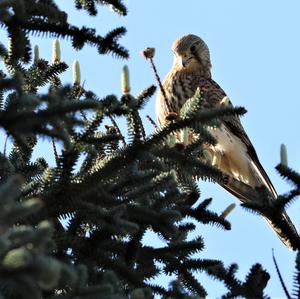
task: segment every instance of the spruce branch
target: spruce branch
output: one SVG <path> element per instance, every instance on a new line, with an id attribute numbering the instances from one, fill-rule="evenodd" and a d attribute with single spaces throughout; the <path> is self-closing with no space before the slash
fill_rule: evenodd
<path id="1" fill-rule="evenodd" d="M 109 116 L 110 119 L 120 138 L 124 146 L 126 145 L 125 137 L 123 135 L 118 125 L 115 120 L 112 116 Z"/>
<path id="2" fill-rule="evenodd" d="M 95 35 L 95 30 L 90 28 L 84 27 L 80 28 L 67 24 L 63 24 L 47 23 L 38 19 L 34 19 L 16 23 L 15 20 L 5 22 L 5 25 L 9 28 L 14 28 L 17 26 L 23 28 L 25 33 L 23 34 L 21 30 L 15 31 L 11 30 L 11 34 L 9 36 L 13 41 L 18 40 L 22 42 L 21 45 L 25 43 L 25 47 L 19 48 L 18 52 L 13 53 L 12 57 L 20 58 L 24 56 L 25 63 L 30 61 L 30 47 L 27 36 L 29 32 L 37 36 L 42 35 L 57 38 L 71 38 L 73 47 L 78 50 L 82 49 L 85 43 L 95 46 L 98 50 L 99 54 L 103 54 L 112 53 L 118 57 L 124 58 L 128 58 L 128 52 L 116 42 L 121 37 L 126 33 L 126 29 L 124 27 L 120 27 L 110 32 L 105 36 Z M 15 44 L 12 49 L 18 49 Z"/>
<path id="3" fill-rule="evenodd" d="M 300 247 L 300 239 L 296 231 L 288 223 L 285 219 L 286 216 L 284 215 L 282 210 L 279 210 L 279 208 L 283 208 L 283 202 L 285 205 L 288 201 L 286 199 L 282 201 L 282 197 L 281 197 L 273 202 L 271 202 L 267 191 L 261 190 L 257 193 L 261 195 L 258 197 L 254 197 L 254 201 L 252 202 L 243 203 L 242 206 L 246 208 L 255 213 L 258 213 L 266 218 L 270 222 L 272 226 L 276 227 L 277 231 L 280 232 L 281 237 L 284 238 L 289 245 L 293 250 L 298 250 Z M 260 203 L 258 200 L 259 197 Z"/>
<path id="4" fill-rule="evenodd" d="M 153 85 L 145 89 L 136 97 L 137 101 L 137 109 L 143 109 L 150 99 L 154 94 L 156 90 L 156 87 Z"/>
<path id="5" fill-rule="evenodd" d="M 300 294 L 300 257 L 299 250 L 296 256 L 295 267 L 294 280 L 293 287 L 294 285 L 293 294 L 296 297 L 294 298 L 299 298 Z"/>
<path id="6" fill-rule="evenodd" d="M 283 178 L 294 184 L 297 188 L 300 188 L 300 175 L 295 171 L 287 166 L 282 164 L 278 164 L 275 168 Z"/>
<path id="7" fill-rule="evenodd" d="M 103 1 L 93 0 L 76 0 L 75 2 L 77 10 L 78 9 L 86 9 L 91 16 L 96 16 L 98 12 L 97 11 L 97 7 L 96 9 L 97 4 L 100 4 L 108 6 L 114 10 L 112 11 L 114 11 L 120 15 L 123 16 L 127 15 L 127 9 L 125 5 L 123 4 L 121 0 L 107 0 Z"/>

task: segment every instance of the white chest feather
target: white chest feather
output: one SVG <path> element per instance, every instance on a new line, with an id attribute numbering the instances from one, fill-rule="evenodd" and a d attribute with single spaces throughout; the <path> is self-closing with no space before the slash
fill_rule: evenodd
<path id="1" fill-rule="evenodd" d="M 242 181 L 247 184 L 251 184 L 254 178 L 253 177 L 251 162 L 247 153 L 247 149 L 244 143 L 237 137 L 228 130 L 224 124 L 219 128 L 209 128 L 209 132 L 215 137 L 217 141 L 217 145 L 209 147 L 213 154 L 213 158 L 212 163 L 221 170 L 237 179 Z"/>

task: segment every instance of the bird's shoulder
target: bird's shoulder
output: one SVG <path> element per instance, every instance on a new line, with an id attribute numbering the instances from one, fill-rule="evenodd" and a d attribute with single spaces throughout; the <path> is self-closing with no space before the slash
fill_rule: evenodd
<path id="1" fill-rule="evenodd" d="M 223 89 L 222 89 L 218 83 L 211 78 L 206 78 L 200 75 L 194 75 L 194 84 L 198 87 L 200 87 L 201 93 L 205 102 L 206 108 L 213 108 L 220 107 L 220 102 L 227 96 Z M 246 146 L 248 153 L 254 160 L 258 160 L 258 158 L 255 150 L 250 139 L 244 129 L 239 117 L 237 116 L 231 116 L 233 117 L 227 118 L 222 121 L 226 128 L 234 135 L 239 138 L 242 143 Z M 233 107 L 231 100 L 225 105 L 229 107 Z"/>
<path id="2" fill-rule="evenodd" d="M 190 87 L 194 92 L 199 88 L 204 102 L 204 108 L 214 108 L 219 106 L 221 101 L 227 96 L 225 92 L 217 82 L 215 81 L 210 77 L 205 76 L 200 72 L 198 73 L 185 74 L 186 79 L 189 83 Z M 227 104 L 232 105 L 230 101 L 229 103 Z"/>

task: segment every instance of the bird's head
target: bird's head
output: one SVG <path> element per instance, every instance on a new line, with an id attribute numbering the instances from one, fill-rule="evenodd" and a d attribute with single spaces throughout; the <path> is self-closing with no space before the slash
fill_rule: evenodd
<path id="1" fill-rule="evenodd" d="M 172 46 L 172 50 L 175 56 L 174 59 L 174 64 L 176 67 L 188 72 L 191 71 L 203 70 L 204 71 L 210 72 L 211 65 L 209 49 L 205 42 L 199 37 L 195 35 L 190 34 L 177 38 Z"/>

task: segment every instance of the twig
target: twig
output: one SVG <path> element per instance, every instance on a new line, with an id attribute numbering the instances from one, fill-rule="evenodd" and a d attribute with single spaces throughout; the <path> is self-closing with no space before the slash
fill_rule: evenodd
<path id="1" fill-rule="evenodd" d="M 109 116 L 110 119 L 113 125 L 117 131 L 120 137 L 123 144 L 124 145 L 126 145 L 126 142 L 124 137 L 121 132 L 121 131 L 116 122 L 112 116 Z"/>
<path id="2" fill-rule="evenodd" d="M 161 80 L 158 73 L 153 59 L 155 52 L 155 48 L 151 48 L 149 47 L 141 51 L 141 55 L 145 57 L 146 59 L 150 61 L 151 68 L 153 69 L 155 77 L 158 83 L 166 104 L 169 111 L 170 112 L 172 111 L 171 107 L 170 107 L 168 99 L 164 88 L 161 82 Z"/>
<path id="3" fill-rule="evenodd" d="M 145 130 L 143 124 L 141 124 L 141 132 L 144 142 L 146 139 L 146 135 Z"/>
<path id="4" fill-rule="evenodd" d="M 77 95 L 77 96 L 78 101 L 80 97 L 84 92 L 85 90 L 84 89 L 85 79 L 82 84 L 82 85 L 79 86 L 78 94 Z M 85 114 L 81 109 L 80 112 L 80 113 L 83 118 L 87 123 L 88 121 L 88 120 Z"/>
<path id="5" fill-rule="evenodd" d="M 153 120 L 149 115 L 146 115 L 146 117 L 152 125 L 156 131 L 157 130 L 159 129 L 159 128 Z"/>
<path id="6" fill-rule="evenodd" d="M 272 249 L 272 253 L 273 261 L 275 265 L 276 271 L 278 275 L 281 285 L 284 291 L 286 296 L 289 299 L 293 299 L 290 296 L 285 284 L 282 277 L 278 266 L 276 261 L 274 253 L 274 249 Z"/>
<path id="7" fill-rule="evenodd" d="M 56 146 L 53 136 L 51 139 L 52 139 L 52 144 L 55 158 L 56 162 L 57 166 L 58 164 L 58 158 L 59 160 Z"/>
<path id="8" fill-rule="evenodd" d="M 3 155 L 6 156 L 7 140 L 8 141 L 9 134 L 7 134 L 5 139 L 4 146 Z"/>
<path id="9" fill-rule="evenodd" d="M 159 86 L 164 98 L 166 104 L 169 111 L 171 112 L 172 110 L 169 104 L 169 102 L 164 88 L 162 84 L 156 68 L 156 67 L 152 58 L 150 58 L 150 63 L 155 75 L 156 80 L 158 81 Z"/>

